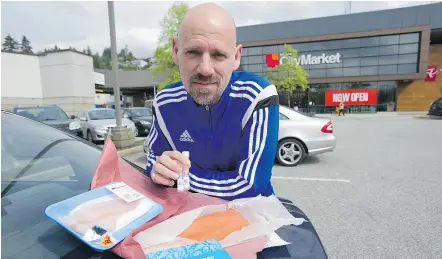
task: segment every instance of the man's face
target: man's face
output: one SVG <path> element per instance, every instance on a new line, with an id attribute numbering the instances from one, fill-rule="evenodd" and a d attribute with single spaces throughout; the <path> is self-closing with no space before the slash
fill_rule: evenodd
<path id="1" fill-rule="evenodd" d="M 241 45 L 236 47 L 234 37 L 220 33 L 208 33 L 201 29 L 190 28 L 192 29 L 184 29 L 178 40 L 174 39 L 172 44 L 174 61 L 179 67 L 181 79 L 185 87 L 195 102 L 201 105 L 207 105 L 217 103 L 229 81 L 233 70 L 235 70 L 239 67 L 242 49 Z"/>

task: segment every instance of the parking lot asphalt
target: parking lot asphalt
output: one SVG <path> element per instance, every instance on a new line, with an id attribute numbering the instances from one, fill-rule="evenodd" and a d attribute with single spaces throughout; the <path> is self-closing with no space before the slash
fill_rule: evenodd
<path id="1" fill-rule="evenodd" d="M 303 164 L 293 168 L 274 165 L 272 181 L 277 195 L 291 200 L 306 213 L 315 226 L 320 236 L 330 258 L 442 258 L 442 152 L 442 120 L 433 120 L 417 119 L 404 115 L 384 117 L 380 116 L 340 117 L 333 118 L 335 135 L 339 138 L 334 152 L 307 158 Z M 126 158 L 144 167 L 145 161 L 144 154 L 136 154 Z"/>

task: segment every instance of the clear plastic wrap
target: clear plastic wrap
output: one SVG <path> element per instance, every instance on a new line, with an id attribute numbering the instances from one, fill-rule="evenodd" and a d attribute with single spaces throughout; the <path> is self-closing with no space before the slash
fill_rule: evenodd
<path id="1" fill-rule="evenodd" d="M 107 186 L 95 189 L 50 206 L 46 210 L 47 215 L 76 236 L 81 240 L 97 250 L 101 251 L 111 248 L 122 240 L 134 229 L 144 224 L 157 215 L 162 211 L 162 207 L 147 197 L 138 193 L 123 183 L 114 183 Z"/>
<path id="2" fill-rule="evenodd" d="M 183 238 L 183 234 L 192 226 L 192 224 L 202 217 L 216 213 L 232 210 L 240 214 L 242 218 L 246 220 L 248 224 L 241 224 L 240 228 L 232 230 L 225 238 L 218 240 L 224 248 L 240 244 L 261 237 L 268 237 L 271 241 L 267 243 L 266 247 L 278 246 L 286 244 L 274 237 L 274 231 L 285 225 L 299 225 L 303 223 L 305 219 L 295 218 L 289 213 L 275 196 L 266 197 L 261 196 L 253 198 L 247 198 L 234 201 L 221 205 L 212 205 L 206 206 L 175 216 L 141 232 L 134 236 L 134 240 L 139 243 L 145 253 L 146 254 L 162 249 L 170 248 L 203 240 L 198 238 L 192 239 L 187 236 Z M 222 223 L 216 222 L 212 225 L 208 224 L 201 225 L 200 231 L 205 231 L 210 232 L 217 228 L 222 228 L 229 224 L 236 224 L 237 227 L 239 219 L 226 213 L 225 216 L 230 217 L 232 222 L 228 223 L 228 218 L 221 220 L 218 218 Z M 211 236 L 207 238 L 215 238 Z"/>

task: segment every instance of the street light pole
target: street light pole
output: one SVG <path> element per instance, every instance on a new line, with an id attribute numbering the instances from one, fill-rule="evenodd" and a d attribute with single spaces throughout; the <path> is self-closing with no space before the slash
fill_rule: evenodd
<path id="1" fill-rule="evenodd" d="M 120 92 L 119 84 L 118 65 L 118 59 L 117 54 L 116 37 L 115 24 L 114 5 L 114 1 L 108 1 L 108 11 L 109 21 L 110 33 L 111 49 L 112 71 L 115 77 L 114 94 L 114 99 L 116 118 L 116 127 L 119 128 L 122 126 L 121 119 L 121 115 Z"/>

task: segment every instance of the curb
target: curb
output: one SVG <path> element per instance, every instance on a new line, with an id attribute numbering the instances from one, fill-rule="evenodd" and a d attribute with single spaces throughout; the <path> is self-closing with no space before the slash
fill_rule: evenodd
<path id="1" fill-rule="evenodd" d="M 123 157 L 138 153 L 143 152 L 143 145 L 137 145 L 139 146 L 132 147 L 130 148 L 117 151 L 118 155 L 121 157 Z"/>
<path id="2" fill-rule="evenodd" d="M 413 118 L 430 119 L 429 118 L 431 117 L 428 115 L 414 115 Z"/>
<path id="3" fill-rule="evenodd" d="M 426 119 L 441 120 L 442 120 L 442 116 L 426 115 L 415 115 L 417 116 L 413 116 L 413 118 Z"/>

